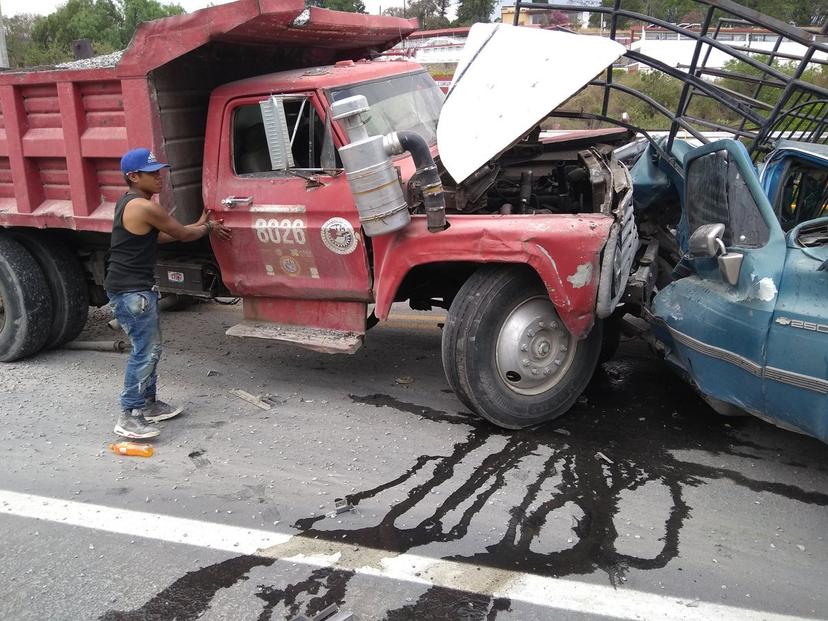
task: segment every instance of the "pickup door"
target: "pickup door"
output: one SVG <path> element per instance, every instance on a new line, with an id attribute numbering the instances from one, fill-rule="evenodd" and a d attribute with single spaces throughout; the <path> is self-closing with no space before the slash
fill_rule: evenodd
<path id="1" fill-rule="evenodd" d="M 828 441 L 828 383 L 825 379 L 828 366 L 828 334 L 821 334 L 819 326 L 826 325 L 824 297 L 828 291 L 828 272 L 817 272 L 821 264 L 814 258 L 808 266 L 802 257 L 819 253 L 798 246 L 792 235 L 787 239 L 775 212 L 760 185 L 753 166 L 743 145 L 726 139 L 691 151 L 685 161 L 685 203 L 691 240 L 689 261 L 695 273 L 666 286 L 655 298 L 653 311 L 659 335 L 668 346 L 668 358 L 681 367 L 709 402 L 719 411 L 745 410 L 787 428 L 795 429 Z M 814 327 L 810 330 L 791 328 L 795 320 Z"/>

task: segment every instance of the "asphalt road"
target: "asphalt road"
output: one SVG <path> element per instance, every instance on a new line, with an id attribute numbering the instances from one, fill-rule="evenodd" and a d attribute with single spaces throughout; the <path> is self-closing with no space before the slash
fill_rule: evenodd
<path id="1" fill-rule="evenodd" d="M 0 366 L 0 459 L 0 620 L 289 619 L 334 605 L 362 620 L 702 619 L 828 619 L 828 446 L 753 419 L 717 417 L 639 343 L 628 343 L 598 373 L 572 412 L 542 429 L 506 433 L 466 413 L 448 389 L 441 370 L 439 317 L 408 312 L 370 332 L 365 347 L 351 357 L 328 356 L 274 344 L 225 338 L 224 330 L 237 321 L 241 309 L 210 304 L 163 316 L 166 349 L 161 368 L 161 398 L 188 404 L 186 414 L 164 424 L 151 459 L 119 457 L 108 452 L 125 358 L 124 354 L 55 350 L 31 360 Z M 105 311 L 94 311 L 84 338 L 112 338 Z M 272 398 L 271 410 L 259 409 L 230 393 L 233 388 Z M 337 515 L 335 499 L 346 498 L 351 508 Z"/>

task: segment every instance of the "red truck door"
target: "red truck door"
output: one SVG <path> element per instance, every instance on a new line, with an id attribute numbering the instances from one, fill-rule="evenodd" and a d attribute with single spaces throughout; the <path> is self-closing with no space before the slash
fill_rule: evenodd
<path id="1" fill-rule="evenodd" d="M 360 231 L 359 218 L 344 174 L 320 169 L 326 129 L 324 109 L 312 93 L 285 96 L 283 102 L 288 132 L 292 140 L 289 167 L 273 171 L 260 104 L 268 95 L 232 100 L 225 110 L 219 150 L 216 203 L 208 206 L 234 230 L 232 242 L 213 244 L 225 283 L 234 294 L 245 297 L 245 318 L 358 332 L 364 330 L 367 303 L 371 300 L 371 281 L 365 244 Z"/>

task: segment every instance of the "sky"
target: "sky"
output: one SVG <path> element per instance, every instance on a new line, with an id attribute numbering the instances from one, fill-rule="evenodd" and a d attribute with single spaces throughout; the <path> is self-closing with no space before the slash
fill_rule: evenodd
<path id="1" fill-rule="evenodd" d="M 0 8 L 4 16 L 11 16 L 21 13 L 31 13 L 45 15 L 53 12 L 60 5 L 66 0 L 0 0 Z M 394 6 L 403 6 L 403 0 L 362 0 L 366 6 L 367 12 L 375 14 L 379 12 L 380 8 L 384 9 Z M 223 4 L 231 0 L 211 0 L 179 0 L 178 2 L 188 13 L 205 7 L 209 4 Z M 169 4 L 169 3 L 162 0 L 162 4 Z"/>

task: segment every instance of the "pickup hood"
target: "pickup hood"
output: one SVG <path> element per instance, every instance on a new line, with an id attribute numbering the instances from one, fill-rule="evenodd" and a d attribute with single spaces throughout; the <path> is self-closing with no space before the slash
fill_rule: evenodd
<path id="1" fill-rule="evenodd" d="M 456 182 L 460 183 L 479 168 L 511 147 L 552 111 L 581 89 L 600 72 L 624 54 L 625 48 L 617 42 L 602 37 L 581 35 L 500 24 L 475 24 L 471 29 L 438 121 L 437 138 L 441 161 Z"/>

